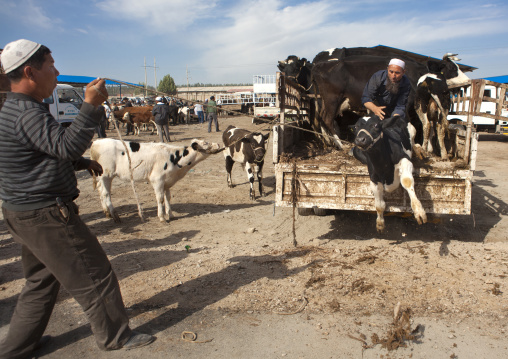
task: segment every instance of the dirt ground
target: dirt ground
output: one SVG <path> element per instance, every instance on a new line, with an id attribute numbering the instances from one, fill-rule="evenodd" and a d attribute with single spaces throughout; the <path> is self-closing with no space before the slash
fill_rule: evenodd
<path id="1" fill-rule="evenodd" d="M 508 188 L 508 137 L 483 134 L 480 138 L 472 199 L 472 216 L 429 216 L 429 223 L 419 226 L 412 216 L 386 216 L 386 233 L 379 235 L 375 229 L 375 214 L 339 210 L 326 216 L 293 216 L 293 209 L 274 207 L 275 181 L 270 143 L 263 173 L 266 196 L 251 202 L 246 174 L 236 164 L 233 170 L 234 189 L 227 188 L 223 154 L 213 155 L 193 168 L 171 191 L 172 208 L 176 217 L 168 223 L 160 223 L 152 187 L 146 183 L 137 183 L 136 187 L 147 221 L 141 223 L 130 182 L 113 181 L 112 200 L 123 222 L 117 225 L 102 214 L 98 193 L 93 191 L 91 178 L 86 171 L 78 174 L 81 195 L 77 200 L 83 218 L 102 243 L 118 276 L 133 328 L 156 335 L 158 340 L 150 346 L 131 351 L 102 352 L 97 349 L 88 323 L 80 307 L 63 289 L 47 330 L 54 338 L 37 356 L 44 358 L 331 358 L 505 358 L 507 350 L 508 310 L 508 205 L 504 198 Z M 17 297 L 24 283 L 20 261 L 20 247 L 12 239 L 1 219 L 0 224 L 0 340 L 6 334 Z M 169 127 L 177 143 L 185 144 L 195 137 L 221 143 L 221 132 L 208 134 L 205 125 L 194 124 Z M 222 131 L 230 124 L 253 130 L 267 128 L 253 125 L 248 117 L 220 118 Z M 143 141 L 157 141 L 157 136 L 145 132 L 139 137 L 126 137 Z M 193 342 L 181 339 L 184 331 L 196 333 L 198 338 Z M 393 315 L 398 302 L 401 319 L 394 322 Z M 298 246 L 293 246 L 293 222 Z M 108 131 L 108 137 L 117 137 L 113 131 Z"/>

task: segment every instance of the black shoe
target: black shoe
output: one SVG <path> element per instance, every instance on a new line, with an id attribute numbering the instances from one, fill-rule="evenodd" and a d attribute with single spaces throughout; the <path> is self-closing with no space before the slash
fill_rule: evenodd
<path id="1" fill-rule="evenodd" d="M 33 351 L 37 351 L 41 349 L 52 340 L 52 337 L 49 335 L 45 335 L 41 337 L 41 338 L 37 344 L 34 348 Z"/>
<path id="2" fill-rule="evenodd" d="M 148 345 L 155 341 L 156 337 L 153 336 L 148 334 L 144 334 L 133 331 L 131 336 L 127 342 L 123 345 L 122 349 L 130 350 Z"/>

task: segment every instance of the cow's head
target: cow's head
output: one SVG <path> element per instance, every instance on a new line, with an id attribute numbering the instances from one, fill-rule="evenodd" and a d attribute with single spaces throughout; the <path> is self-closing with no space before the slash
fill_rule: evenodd
<path id="1" fill-rule="evenodd" d="M 456 62 L 461 60 L 454 54 L 448 53 L 443 56 L 443 60 L 439 61 L 434 60 L 430 60 L 427 62 L 427 66 L 430 72 L 436 74 L 441 74 L 446 80 L 448 86 L 450 86 L 464 83 L 470 81 L 469 77 L 464 74 L 460 69 Z"/>
<path id="2" fill-rule="evenodd" d="M 380 120 L 378 116 L 367 116 L 359 119 L 356 123 L 354 129 L 355 138 L 354 143 L 357 147 L 363 151 L 367 151 L 371 149 L 379 140 L 383 138 L 383 130 L 393 125 L 397 120 L 399 116 L 395 116 L 381 120 Z"/>
<path id="3" fill-rule="evenodd" d="M 298 56 L 291 55 L 284 61 L 279 61 L 278 67 L 280 71 L 284 73 L 288 77 L 294 78 L 297 83 L 306 88 L 310 87 L 310 77 L 312 66 L 313 65 L 304 58 L 300 59 Z"/>
<path id="4" fill-rule="evenodd" d="M 216 143 L 209 143 L 203 140 L 195 139 L 194 138 L 191 142 L 191 148 L 195 151 L 206 155 L 215 154 L 222 151 L 221 150 L 220 145 Z"/>
<path id="5" fill-rule="evenodd" d="M 245 141 L 249 143 L 253 150 L 255 158 L 254 160 L 255 162 L 259 162 L 263 161 L 266 153 L 266 143 L 269 137 L 269 133 L 265 135 L 262 134 L 258 132 L 254 132 L 256 133 L 251 133 Z"/>

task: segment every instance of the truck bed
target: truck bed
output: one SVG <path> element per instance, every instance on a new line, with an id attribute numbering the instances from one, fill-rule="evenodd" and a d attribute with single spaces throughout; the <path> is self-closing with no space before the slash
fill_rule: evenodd
<path id="1" fill-rule="evenodd" d="M 344 151 L 335 150 L 322 153 L 308 146 L 295 147 L 281 156 L 275 166 L 276 184 L 276 205 L 286 207 L 310 208 L 375 211 L 374 198 L 369 187 L 370 181 L 367 166 L 347 154 L 349 145 L 347 143 Z M 415 191 L 427 213 L 446 214 L 471 214 L 471 190 L 476 158 L 478 135 L 474 134 L 472 138 L 470 162 L 466 165 L 462 160 L 449 162 L 441 161 L 436 158 L 424 162 L 416 158 L 412 159 L 414 167 Z M 410 199 L 405 190 L 400 186 L 395 192 L 385 194 L 386 212 L 411 212 Z"/>

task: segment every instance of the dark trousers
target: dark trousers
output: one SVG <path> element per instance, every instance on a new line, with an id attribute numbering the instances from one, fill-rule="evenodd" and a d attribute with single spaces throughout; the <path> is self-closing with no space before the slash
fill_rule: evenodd
<path id="1" fill-rule="evenodd" d="M 120 349 L 133 333 L 128 324 L 129 320 L 123 302 L 117 278 L 106 255 L 96 237 L 80 219 L 77 206 L 72 202 L 67 204 L 69 215 L 66 219 L 56 205 L 36 210 L 19 212 L 2 209 L 6 225 L 14 240 L 22 245 L 22 264 L 26 283 L 19 296 L 6 338 L 0 346 L 0 359 L 24 358 L 29 356 L 42 336 L 49 321 L 61 283 L 82 307 L 88 318 L 98 346 L 102 350 Z"/>
<path id="2" fill-rule="evenodd" d="M 217 113 L 208 113 L 207 116 L 208 116 L 207 121 L 208 119 L 208 132 L 211 132 L 212 120 L 215 124 L 215 128 L 216 132 L 219 132 L 219 128 L 218 121 Z"/>
<path id="3" fill-rule="evenodd" d="M 159 139 L 162 144 L 164 142 L 164 138 L 166 138 L 167 142 L 171 142 L 170 141 L 169 129 L 168 124 L 162 124 L 164 125 L 158 124 L 156 123 L 157 130 L 159 134 Z"/>
<path id="4" fill-rule="evenodd" d="M 198 121 L 200 124 L 204 123 L 204 112 L 202 111 L 197 111 Z"/>

